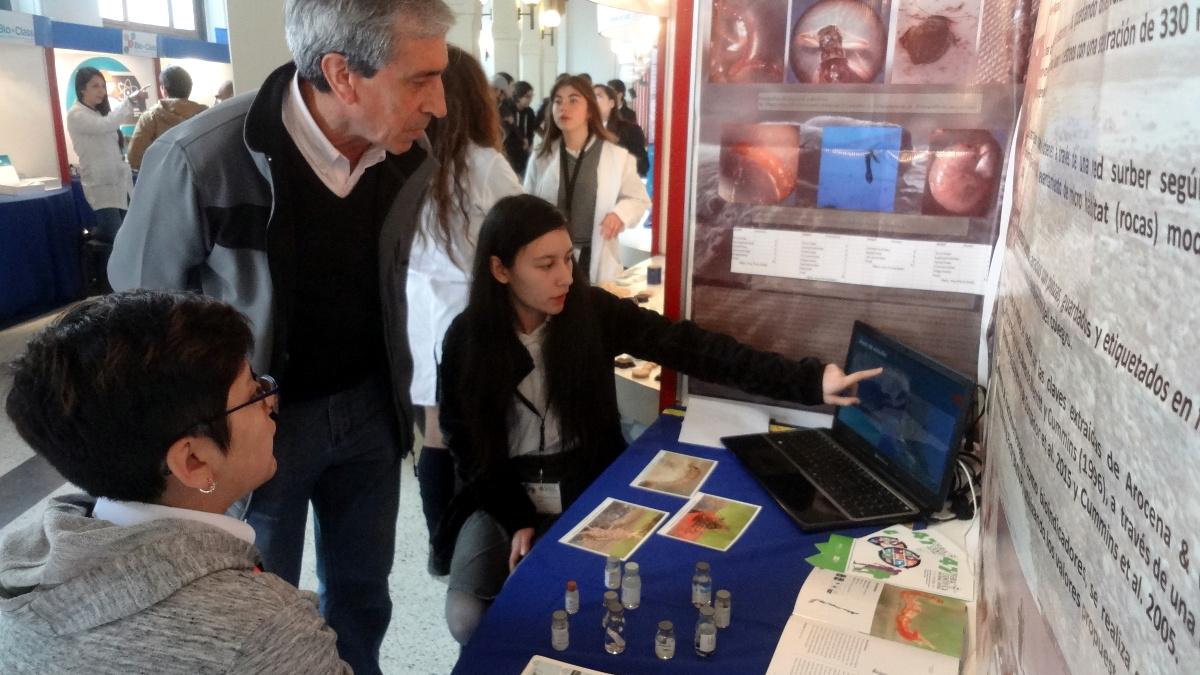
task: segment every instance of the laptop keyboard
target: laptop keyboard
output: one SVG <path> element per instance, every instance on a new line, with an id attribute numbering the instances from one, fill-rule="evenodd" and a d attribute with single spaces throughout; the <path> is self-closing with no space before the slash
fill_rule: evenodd
<path id="1" fill-rule="evenodd" d="M 863 467 L 846 455 L 842 449 L 824 434 L 816 432 L 811 433 L 800 432 L 777 438 L 779 449 L 790 459 L 839 506 L 851 517 L 862 518 L 911 512 L 915 509 L 900 499 L 883 485 Z"/>

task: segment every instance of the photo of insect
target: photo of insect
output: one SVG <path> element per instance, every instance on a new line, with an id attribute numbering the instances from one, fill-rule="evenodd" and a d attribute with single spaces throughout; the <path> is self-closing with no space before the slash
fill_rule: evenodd
<path id="1" fill-rule="evenodd" d="M 709 81 L 716 83 L 781 83 L 784 77 L 783 55 L 786 39 L 787 4 L 783 3 L 766 3 L 749 0 L 714 0 L 712 27 L 709 51 Z"/>
<path id="2" fill-rule="evenodd" d="M 793 75 L 800 83 L 838 84 L 874 82 L 881 72 L 885 58 L 887 35 L 886 28 L 875 7 L 859 0 L 820 0 L 803 11 L 793 27 L 790 44 L 790 63 Z"/>
<path id="3" fill-rule="evenodd" d="M 969 84 L 974 80 L 977 63 L 977 35 L 981 0 L 901 0 L 896 15 L 894 50 L 888 80 L 895 84 Z"/>

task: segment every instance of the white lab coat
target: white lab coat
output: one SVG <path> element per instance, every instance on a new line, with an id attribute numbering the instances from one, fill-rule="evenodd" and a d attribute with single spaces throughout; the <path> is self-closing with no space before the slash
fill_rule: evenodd
<path id="1" fill-rule="evenodd" d="M 125 98 L 120 105 L 105 116 L 77 101 L 70 109 L 67 116 L 67 129 L 77 155 L 80 178 L 86 199 L 94 210 L 109 208 L 128 209 L 128 196 L 132 189 L 132 173 L 119 148 L 117 136 L 118 129 L 128 118 L 130 111 L 129 99 Z"/>
<path id="2" fill-rule="evenodd" d="M 597 169 L 598 179 L 589 276 L 592 283 L 597 284 L 614 279 L 625 270 L 620 261 L 617 238 L 604 239 L 599 226 L 608 213 L 615 213 L 627 229 L 637 225 L 651 205 L 645 186 L 637 173 L 636 160 L 629 152 L 614 143 L 597 141 L 603 143 Z M 560 176 L 559 146 L 557 142 L 547 155 L 539 157 L 536 150 L 527 167 L 524 183 L 525 191 L 557 205 Z"/>
<path id="3" fill-rule="evenodd" d="M 442 340 L 451 322 L 467 305 L 471 269 L 480 228 L 488 211 L 501 198 L 523 192 L 519 180 L 504 155 L 494 149 L 471 144 L 465 156 L 466 199 L 468 206 L 467 234 L 463 237 L 462 214 L 457 208 L 451 210 L 452 230 L 456 235 L 452 242 L 454 256 L 452 260 L 437 237 L 436 206 L 431 199 L 426 198 L 419 215 L 420 236 L 415 238 L 410 255 L 407 281 L 408 333 L 413 360 L 413 375 L 410 391 L 413 404 L 427 406 L 436 405 L 437 367 L 441 360 Z"/>

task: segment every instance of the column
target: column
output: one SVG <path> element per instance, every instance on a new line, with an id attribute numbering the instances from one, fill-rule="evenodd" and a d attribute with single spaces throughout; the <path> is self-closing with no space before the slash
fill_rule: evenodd
<path id="1" fill-rule="evenodd" d="M 447 35 L 447 42 L 460 48 L 478 58 L 480 54 L 480 33 L 482 26 L 481 6 L 479 0 L 446 0 L 447 4 L 455 14 L 456 20 Z"/>
<path id="2" fill-rule="evenodd" d="M 514 0 L 492 0 L 492 35 L 494 55 L 494 68 L 490 74 L 503 71 L 515 76 L 519 72 L 520 58 L 521 29 L 518 21 L 516 4 Z M 522 16 L 521 21 L 528 23 L 528 18 Z"/>
<path id="3" fill-rule="evenodd" d="M 541 76 L 540 83 L 530 80 L 530 83 L 539 88 L 534 91 L 537 102 L 547 96 L 559 72 L 558 46 L 561 41 L 565 39 L 565 22 L 560 27 L 554 30 L 553 39 L 554 45 L 551 44 L 551 36 L 549 30 L 542 40 L 541 63 Z"/>
<path id="4" fill-rule="evenodd" d="M 516 79 L 526 81 L 537 88 L 541 78 L 542 41 L 541 33 L 535 16 L 535 28 L 530 28 L 528 17 L 521 19 L 520 26 L 520 49 L 519 72 L 509 71 Z M 523 6 L 526 11 L 534 6 Z M 538 7 L 536 11 L 540 14 L 542 7 Z"/>

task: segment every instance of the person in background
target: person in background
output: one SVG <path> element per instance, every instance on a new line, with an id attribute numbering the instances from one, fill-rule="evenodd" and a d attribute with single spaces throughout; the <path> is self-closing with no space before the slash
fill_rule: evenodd
<path id="1" fill-rule="evenodd" d="M 502 144 L 504 153 L 511 167 L 518 175 L 522 173 L 524 165 L 527 161 L 526 142 L 523 135 L 516 124 L 518 113 L 517 109 L 513 101 L 507 99 L 501 102 L 498 111 L 502 133 Z"/>
<path id="2" fill-rule="evenodd" d="M 471 54 L 450 45 L 448 67 L 441 76 L 446 97 L 447 116 L 431 123 L 432 157 L 439 161 L 418 217 L 418 229 L 409 260 L 407 292 L 409 302 L 408 337 L 413 356 L 413 376 L 410 390 L 413 404 L 424 408 L 424 442 L 416 466 L 423 511 L 431 537 L 454 491 L 453 462 L 441 438 L 437 405 L 437 371 L 445 329 L 466 305 L 470 270 L 480 226 L 487 212 L 499 198 L 522 192 L 520 181 L 499 150 L 501 131 L 489 86 L 480 64 Z"/>
<path id="3" fill-rule="evenodd" d="M 132 169 L 136 171 L 140 170 L 141 161 L 147 148 L 160 136 L 171 128 L 205 110 L 209 107 L 189 100 L 192 88 L 192 79 L 185 69 L 178 66 L 171 66 L 162 71 L 159 81 L 160 99 L 155 107 L 144 113 L 139 118 L 128 149 L 127 158 Z"/>
<path id="4" fill-rule="evenodd" d="M 634 125 L 638 125 L 636 112 L 630 108 L 626 99 L 626 87 L 623 81 L 619 79 L 612 79 L 606 84 L 617 94 L 617 104 L 616 108 L 620 118 Z"/>
<path id="5" fill-rule="evenodd" d="M 649 170 L 649 161 L 644 134 L 638 125 L 628 122 L 615 113 L 616 100 L 616 93 L 612 88 L 605 85 L 595 85 L 594 90 L 601 115 L 605 128 L 618 138 L 617 143 L 636 158 L 638 175 L 644 178 Z"/>
<path id="6" fill-rule="evenodd" d="M 75 74 L 74 87 L 77 100 L 67 112 L 67 130 L 77 155 L 80 180 L 87 202 L 95 212 L 96 228 L 94 235 L 99 240 L 112 242 L 121 226 L 127 210 L 132 186 L 132 173 L 122 154 L 124 140 L 119 128 L 130 117 L 133 101 L 146 99 L 148 86 L 122 100 L 118 108 L 111 110 L 106 81 L 100 71 L 91 67 L 82 67 Z"/>
<path id="7" fill-rule="evenodd" d="M 230 80 L 225 80 L 220 86 L 214 96 L 214 106 L 227 100 L 234 95 L 233 82 Z"/>
<path id="8" fill-rule="evenodd" d="M 501 199 L 484 220 L 478 241 L 468 305 L 447 331 L 441 373 L 441 425 L 463 485 L 440 524 L 434 542 L 437 558 L 450 561 L 446 614 L 451 634 L 464 645 L 514 567 L 529 551 L 534 541 L 624 449 L 612 368 L 613 358 L 625 352 L 713 383 L 737 387 L 753 394 L 810 405 L 848 405 L 856 403 L 853 391 L 860 380 L 880 374 L 879 369 L 846 375 L 839 366 L 808 358 L 797 361 L 742 345 L 731 337 L 706 331 L 688 321 L 675 322 L 590 285 L 574 259 L 574 244 L 564 215 L 550 203 L 530 194 Z M 538 486 L 537 500 L 526 488 Z"/>
<path id="9" fill-rule="evenodd" d="M 455 17 L 442 0 L 287 0 L 284 6 L 285 34 L 294 61 L 271 72 L 255 95 L 241 95 L 175 129 L 150 147 L 143 161 L 144 171 L 107 269 L 114 288 L 190 288 L 229 301 L 250 317 L 261 347 L 254 360 L 259 372 L 273 371 L 286 391 L 279 419 L 280 466 L 275 478 L 256 490 L 246 510 L 268 569 L 293 584 L 299 581 L 310 502 L 314 513 L 316 554 L 322 614 L 338 635 L 339 652 L 358 675 L 380 673 L 379 650 L 393 613 L 388 580 L 394 557 L 402 459 L 414 446 L 414 421 L 409 395 L 412 366 L 405 319 L 408 258 L 420 205 L 435 167 L 425 148 L 425 129 L 432 118 L 446 115 L 441 74 L 447 63 L 446 35 Z"/>
<path id="10" fill-rule="evenodd" d="M 491 80 L 490 84 L 495 100 L 496 106 L 499 107 L 510 99 L 511 77 L 504 73 L 497 73 Z"/>
<path id="11" fill-rule="evenodd" d="M 618 254 L 617 234 L 625 228 L 635 226 L 650 207 L 650 201 L 644 185 L 637 172 L 636 159 L 616 143 L 616 139 L 604 126 L 591 82 L 579 76 L 568 76 L 558 79 L 550 93 L 552 109 L 541 146 L 528 165 L 524 180 L 525 191 L 557 204 L 568 217 L 571 236 L 578 253 L 578 263 L 592 283 L 610 281 L 623 271 Z"/>
<path id="12" fill-rule="evenodd" d="M 516 119 L 515 124 L 524 140 L 524 155 L 517 170 L 519 176 L 523 176 L 531 152 L 533 147 L 538 123 L 535 112 L 531 106 L 533 98 L 533 88 L 528 82 L 518 81 L 513 88 L 513 101 L 516 107 Z"/>
<path id="13" fill-rule="evenodd" d="M 273 445 L 277 388 L 271 378 L 253 374 L 248 358 L 254 343 L 247 318 L 226 304 L 194 294 L 136 291 L 93 298 L 75 306 L 29 341 L 24 354 L 11 364 L 12 383 L 5 408 L 20 436 L 65 478 L 88 493 L 51 497 L 37 522 L 9 532 L 0 543 L 0 673 L 259 673 L 264 672 L 351 673 L 336 650 L 336 636 L 320 617 L 312 599 L 273 574 L 262 572 L 253 529 L 223 512 L 273 475 L 276 469 Z"/>

